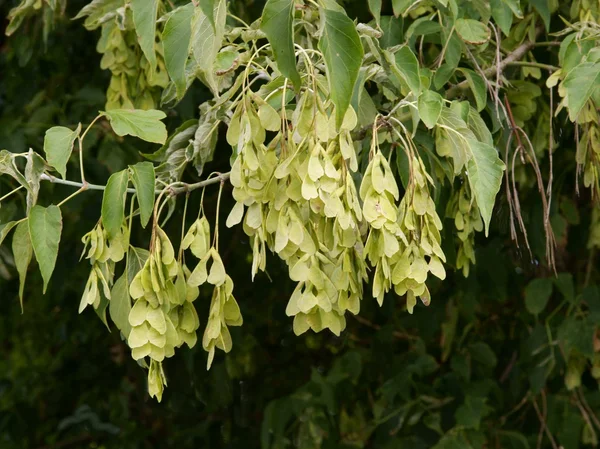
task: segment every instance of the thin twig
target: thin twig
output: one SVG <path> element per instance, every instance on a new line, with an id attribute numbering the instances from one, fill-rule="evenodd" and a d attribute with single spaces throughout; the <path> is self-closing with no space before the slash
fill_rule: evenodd
<path id="1" fill-rule="evenodd" d="M 206 180 L 195 183 L 189 184 L 181 182 L 175 183 L 167 189 L 167 193 L 171 196 L 173 196 L 188 192 L 210 185 L 229 180 L 230 173 L 228 172 Z M 87 190 L 94 190 L 103 191 L 106 189 L 106 185 L 101 185 L 65 180 L 46 174 L 42 174 L 40 179 L 43 181 L 48 181 L 52 183 L 76 187 L 80 189 L 85 186 Z M 136 193 L 135 188 L 128 188 L 126 193 Z M 160 194 L 163 189 L 155 190 L 155 194 Z"/>
<path id="2" fill-rule="evenodd" d="M 503 71 L 510 63 L 521 59 L 535 46 L 534 42 L 529 41 L 522 44 L 504 58 L 499 65 L 495 65 L 484 70 L 485 77 L 488 77 L 497 74 L 497 70 Z M 459 94 L 460 92 L 469 88 L 468 80 L 464 80 L 446 91 L 446 97 L 451 98 Z M 543 28 L 539 27 L 536 30 L 536 36 L 542 32 Z"/>
<path id="3" fill-rule="evenodd" d="M 366 326 L 376 330 L 380 330 L 381 326 L 361 316 L 357 315 L 353 315 L 356 321 Z M 419 337 L 415 336 L 397 331 L 393 331 L 393 336 L 399 339 L 406 340 L 417 340 Z"/>
<path id="4" fill-rule="evenodd" d="M 535 410 L 543 430 L 544 430 L 553 448 L 554 449 L 559 449 L 559 448 L 556 443 L 554 438 L 548 428 L 546 421 L 543 417 L 536 402 L 535 397 L 532 401 Z"/>

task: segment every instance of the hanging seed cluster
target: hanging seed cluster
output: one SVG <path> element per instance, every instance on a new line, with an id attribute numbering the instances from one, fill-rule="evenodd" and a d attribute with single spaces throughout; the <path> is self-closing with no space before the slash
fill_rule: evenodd
<path id="1" fill-rule="evenodd" d="M 96 310 L 101 306 L 102 294 L 107 301 L 111 298 L 111 288 L 113 284 L 115 263 L 120 262 L 125 256 L 129 240 L 127 227 L 123 225 L 119 233 L 110 240 L 100 221 L 92 230 L 83 236 L 84 249 L 83 254 L 87 252 L 86 259 L 89 260 L 92 267 L 80 302 L 79 313 L 81 313 L 88 305 L 92 305 Z"/>
<path id="2" fill-rule="evenodd" d="M 408 135 L 401 139 L 396 148 L 404 148 L 409 156 L 409 171 L 410 179 L 405 193 L 397 207 L 399 191 L 388 162 L 379 150 L 377 137 L 375 134 L 371 151 L 373 155 L 361 184 L 360 193 L 363 203 L 363 213 L 371 228 L 365 246 L 369 260 L 375 268 L 373 280 L 373 295 L 382 305 L 384 294 L 392 288 L 399 295 L 407 295 L 407 310 L 412 313 L 417 297 L 427 306 L 431 299 L 426 283 L 429 273 L 441 279 L 445 279 L 445 270 L 443 264 L 445 257 L 440 245 L 442 224 L 436 211 L 434 202 L 429 193 L 429 186 L 434 184 L 426 170 L 421 159 L 414 150 L 414 145 Z"/>
<path id="3" fill-rule="evenodd" d="M 182 249 L 191 251 L 193 255 L 200 260 L 187 280 L 189 287 L 196 289 L 207 282 L 214 286 L 209 312 L 208 322 L 203 336 L 202 345 L 209 355 L 207 365 L 207 369 L 211 366 L 216 348 L 220 349 L 227 353 L 232 350 L 232 339 L 228 326 L 241 326 L 244 322 L 238 305 L 233 293 L 233 281 L 226 273 L 224 265 L 216 247 L 211 245 L 210 238 L 210 224 L 204 216 L 192 224 L 182 242 Z"/>
<path id="4" fill-rule="evenodd" d="M 293 110 L 278 109 L 255 94 L 240 103 L 233 114 L 227 136 L 235 155 L 230 178 L 236 203 L 228 219 L 228 227 L 243 220 L 243 228 L 252 241 L 253 253 L 252 275 L 265 268 L 267 248 L 277 253 L 288 265 L 290 278 L 298 283 L 287 305 L 286 313 L 294 318 L 294 330 L 298 335 L 312 328 L 317 333 L 326 327 L 338 336 L 346 325 L 345 312 L 359 313 L 364 281 L 367 276 L 363 254 L 362 231 L 362 214 L 355 185 L 351 175 L 358 167 L 355 151 L 350 133 L 357 121 L 355 112 L 350 108 L 343 123 L 337 129 L 333 107 L 326 101 L 327 93 L 320 85 L 317 90 L 305 89 Z M 267 142 L 267 131 L 273 132 L 273 137 Z"/>
<path id="5" fill-rule="evenodd" d="M 191 349 L 197 342 L 196 332 L 200 324 L 197 313 L 192 303 L 199 295 L 199 288 L 188 285 L 187 280 L 190 274 L 186 267 L 181 265 L 175 257 L 173 246 L 164 231 L 155 225 L 150 254 L 142 268 L 134 277 L 128 290 L 134 303 L 129 315 L 130 333 L 128 337 L 128 344 L 132 350 L 132 356 L 136 361 L 150 356 L 151 361 L 159 363 L 175 354 L 175 349 L 186 343 Z M 152 384 L 151 377 L 156 381 L 156 376 L 161 369 L 149 372 L 149 384 Z M 162 387 L 154 390 L 162 394 Z M 160 394 L 156 397 L 160 400 Z"/>
<path id="6" fill-rule="evenodd" d="M 97 11 L 91 6 L 83 9 L 77 17 L 89 16 L 85 24 L 88 29 L 94 29 L 101 26 L 101 36 L 96 47 L 98 52 L 102 54 L 100 65 L 102 69 L 111 71 L 111 80 L 106 94 L 107 98 L 106 110 L 124 108 L 151 109 L 158 106 L 162 91 L 168 86 L 169 79 L 164 60 L 162 45 L 155 45 L 157 66 L 152 67 L 139 47 L 131 8 L 124 6 L 118 9 L 112 14 L 102 18 L 97 17 Z M 159 1 L 158 10 L 164 10 L 164 6 Z M 158 36 L 160 40 L 160 31 L 157 31 Z"/>
<path id="7" fill-rule="evenodd" d="M 464 276 L 468 277 L 471 265 L 476 263 L 474 246 L 475 232 L 481 232 L 483 229 L 483 222 L 478 208 L 474 198 L 472 198 L 467 182 L 464 182 L 458 190 L 453 195 L 448 206 L 448 216 L 454 220 L 455 227 L 457 231 L 458 241 L 458 247 L 456 261 L 456 268 L 462 271 Z"/>

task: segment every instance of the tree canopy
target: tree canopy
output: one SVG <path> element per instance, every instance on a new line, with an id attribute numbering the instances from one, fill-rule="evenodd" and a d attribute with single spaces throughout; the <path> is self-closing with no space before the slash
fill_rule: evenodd
<path id="1" fill-rule="evenodd" d="M 265 0 L 16 0 L 0 4 L 4 25 L 0 46 L 0 439 L 2 448 L 117 448 L 186 447 L 283 449 L 404 448 L 575 448 L 598 445 L 600 426 L 600 278 L 596 251 L 600 246 L 600 9 L 598 2 L 541 0 Z"/>

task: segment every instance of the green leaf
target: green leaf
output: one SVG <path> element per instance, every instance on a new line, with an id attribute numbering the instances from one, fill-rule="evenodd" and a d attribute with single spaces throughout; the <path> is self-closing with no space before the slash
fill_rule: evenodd
<path id="1" fill-rule="evenodd" d="M 44 143 L 44 151 L 46 155 L 47 162 L 56 169 L 64 180 L 66 177 L 66 166 L 72 152 L 75 140 L 79 136 L 81 129 L 81 123 L 74 132 L 68 128 L 59 126 L 48 129 L 45 134 Z"/>
<path id="2" fill-rule="evenodd" d="M 442 109 L 443 99 L 440 94 L 430 90 L 426 90 L 419 96 L 418 103 L 418 109 L 420 118 L 429 129 L 432 129 L 436 125 Z"/>
<path id="3" fill-rule="evenodd" d="M 505 166 L 498 156 L 498 153 L 494 147 L 475 140 L 469 140 L 469 145 L 471 149 L 471 157 L 468 161 L 467 166 L 467 172 L 471 188 L 475 196 L 481 215 L 485 225 L 485 235 L 488 236 L 490 223 L 496 195 L 500 188 L 502 181 L 502 176 Z"/>
<path id="4" fill-rule="evenodd" d="M 415 96 L 418 96 L 421 90 L 421 83 L 419 66 L 417 58 L 408 46 L 404 46 L 395 53 L 395 66 Z"/>
<path id="5" fill-rule="evenodd" d="M 569 114 L 569 118 L 574 122 L 577 118 L 581 110 L 594 92 L 600 85 L 600 63 L 585 62 L 578 65 L 569 72 L 565 78 L 562 84 L 566 92 L 566 98 Z"/>
<path id="6" fill-rule="evenodd" d="M 547 33 L 549 30 L 551 15 L 549 5 L 549 0 L 529 0 L 529 3 L 536 9 L 543 21 Z"/>
<path id="7" fill-rule="evenodd" d="M 214 26 L 211 25 L 211 21 L 201 8 L 196 8 L 192 22 L 192 36 L 191 43 L 192 53 L 198 66 L 198 73 L 202 82 L 210 88 L 214 94 L 218 94 L 218 86 L 214 71 L 214 64 L 217 54 L 221 47 L 225 31 L 226 13 L 226 4 L 225 0 L 218 0 L 214 10 Z"/>
<path id="8" fill-rule="evenodd" d="M 54 205 L 45 208 L 36 204 L 31 210 L 28 220 L 30 237 L 36 259 L 40 268 L 43 280 L 43 293 L 45 294 L 47 286 L 54 270 L 57 258 L 62 229 L 62 218 L 60 208 Z"/>
<path id="9" fill-rule="evenodd" d="M 462 68 L 458 70 L 460 70 L 465 76 L 468 84 L 470 88 L 473 93 L 475 99 L 478 112 L 481 112 L 485 107 L 487 103 L 487 93 L 485 80 L 478 74 L 471 70 Z"/>
<path id="10" fill-rule="evenodd" d="M 121 109 L 100 112 L 108 118 L 115 133 L 120 136 L 131 135 L 149 142 L 164 144 L 168 136 L 166 126 L 160 121 L 167 116 L 164 112 L 156 110 Z"/>
<path id="11" fill-rule="evenodd" d="M 293 20 L 295 8 L 294 7 L 294 0 L 268 0 L 263 11 L 261 21 L 261 30 L 266 34 L 272 49 L 279 70 L 285 77 L 290 79 L 296 88 L 299 89 L 301 83 L 300 76 L 297 69 L 294 47 L 294 37 Z"/>
<path id="12" fill-rule="evenodd" d="M 414 4 L 414 0 L 392 0 L 392 3 L 393 13 L 395 17 L 398 17 L 404 14 L 408 9 L 410 7 Z"/>
<path id="13" fill-rule="evenodd" d="M 131 331 L 131 326 L 128 319 L 131 308 L 132 308 L 128 288 L 127 274 L 125 272 L 115 283 L 111 291 L 111 298 L 109 304 L 109 313 L 112 320 L 123 336 L 127 339 Z"/>
<path id="14" fill-rule="evenodd" d="M 467 396 L 464 402 L 456 411 L 455 416 L 457 425 L 475 429 L 479 429 L 482 420 L 492 409 L 486 405 L 486 398 Z"/>
<path id="15" fill-rule="evenodd" d="M 110 176 L 107 183 L 103 196 L 101 216 L 102 216 L 102 222 L 109 238 L 111 239 L 119 233 L 124 219 L 124 210 L 128 180 L 128 174 L 127 170 L 123 170 Z"/>
<path id="16" fill-rule="evenodd" d="M 216 0 L 199 0 L 199 5 L 202 10 L 213 27 L 214 29 L 216 26 L 214 18 L 214 14 L 215 4 Z"/>
<path id="17" fill-rule="evenodd" d="M 17 181 L 23 186 L 29 190 L 29 186 L 25 178 L 17 168 L 15 161 L 15 155 L 7 150 L 0 150 L 0 174 L 7 174 L 12 177 Z"/>
<path id="18" fill-rule="evenodd" d="M 157 63 L 155 49 L 156 27 L 156 23 L 159 0 L 132 0 L 130 2 L 133 14 L 133 20 L 140 47 L 149 63 L 152 71 L 155 69 Z"/>
<path id="19" fill-rule="evenodd" d="M 191 26 L 193 14 L 193 3 L 177 8 L 169 17 L 165 25 L 162 35 L 164 52 L 165 64 L 168 73 L 176 87 L 178 100 L 182 98 L 187 87 L 186 66 L 189 54 L 192 29 Z"/>
<path id="20" fill-rule="evenodd" d="M 18 223 L 17 221 L 8 221 L 10 222 L 0 224 L 0 245 L 1 245 L 10 232 Z"/>
<path id="21" fill-rule="evenodd" d="M 380 22 L 380 28 L 382 29 L 383 33 L 382 37 L 379 40 L 381 47 L 385 49 L 397 45 L 401 45 L 403 38 L 403 20 L 396 18 L 392 16 L 382 16 Z"/>
<path id="22" fill-rule="evenodd" d="M 479 21 L 471 19 L 461 19 L 456 19 L 455 26 L 456 31 L 463 41 L 469 44 L 478 45 L 486 43 L 490 37 L 490 31 L 488 27 Z"/>
<path id="23" fill-rule="evenodd" d="M 382 0 L 368 0 L 369 9 L 374 18 L 376 22 L 378 27 L 380 26 L 381 11 L 382 5 Z"/>
<path id="24" fill-rule="evenodd" d="M 353 22 L 345 13 L 336 10 L 323 8 L 321 11 L 322 33 L 318 46 L 324 56 L 331 98 L 336 108 L 336 128 L 340 127 L 351 101 L 354 87 L 362 63 L 363 49 L 360 39 Z"/>
<path id="25" fill-rule="evenodd" d="M 562 272 L 557 275 L 553 280 L 554 284 L 558 289 L 564 297 L 566 299 L 572 303 L 575 299 L 575 292 L 572 273 Z"/>
<path id="26" fill-rule="evenodd" d="M 140 211 L 140 218 L 142 226 L 145 228 L 153 212 L 155 191 L 155 174 L 154 165 L 150 162 L 141 162 L 129 167 L 131 174 L 131 179 L 137 194 Z"/>
<path id="27" fill-rule="evenodd" d="M 20 284 L 19 291 L 19 297 L 22 313 L 23 311 L 23 296 L 24 288 L 28 267 L 31 261 L 33 253 L 33 249 L 31 241 L 29 227 L 27 222 L 21 222 L 16 228 L 13 237 L 12 246 L 15 266 L 19 275 Z"/>
<path id="28" fill-rule="evenodd" d="M 494 20 L 499 27 L 507 37 L 510 33 L 511 28 L 513 21 L 513 14 L 509 6 L 502 0 L 490 0 L 491 13 Z"/>
<path id="29" fill-rule="evenodd" d="M 548 278 L 538 278 L 531 281 L 527 286 L 525 290 L 525 306 L 530 313 L 536 315 L 540 314 L 545 308 L 552 293 L 552 280 Z"/>

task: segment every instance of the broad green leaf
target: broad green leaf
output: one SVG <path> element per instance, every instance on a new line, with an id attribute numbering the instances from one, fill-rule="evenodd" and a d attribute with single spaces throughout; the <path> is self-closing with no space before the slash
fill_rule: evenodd
<path id="1" fill-rule="evenodd" d="M 508 36 L 510 32 L 513 21 L 513 15 L 512 11 L 508 5 L 502 0 L 490 0 L 490 4 L 491 12 L 493 18 L 496 23 L 500 28 L 504 34 Z"/>
<path id="2" fill-rule="evenodd" d="M 196 8 L 192 22 L 192 32 L 191 45 L 192 53 L 197 64 L 200 77 L 204 84 L 212 90 L 213 94 L 217 94 L 218 86 L 214 71 L 214 63 L 217 55 L 222 45 L 225 30 L 226 14 L 226 4 L 225 0 L 217 0 L 214 10 L 214 27 L 210 20 L 201 8 Z"/>
<path id="3" fill-rule="evenodd" d="M 443 99 L 440 94 L 437 93 L 430 90 L 426 90 L 419 96 L 418 103 L 418 109 L 420 118 L 429 129 L 431 129 L 436 125 L 442 109 L 443 103 Z"/>
<path id="4" fill-rule="evenodd" d="M 558 289 L 564 297 L 566 299 L 572 303 L 575 299 L 575 290 L 573 281 L 573 277 L 571 273 L 564 272 L 557 275 L 553 280 L 554 284 Z"/>
<path id="5" fill-rule="evenodd" d="M 531 281 L 527 286 L 525 290 L 525 305 L 528 311 L 533 314 L 536 315 L 540 314 L 545 308 L 552 293 L 552 287 L 553 283 L 551 279 L 547 278 L 539 278 Z"/>
<path id="6" fill-rule="evenodd" d="M 479 429 L 482 420 L 492 409 L 488 406 L 486 404 L 487 399 L 482 397 L 475 397 L 468 395 L 465 399 L 464 403 L 456 410 L 455 416 L 457 425 L 475 429 Z"/>
<path id="7" fill-rule="evenodd" d="M 392 0 L 392 5 L 394 16 L 397 17 L 404 15 L 404 14 L 408 9 L 410 7 L 415 3 L 414 0 Z"/>
<path id="8" fill-rule="evenodd" d="M 190 42 L 192 29 L 191 26 L 194 8 L 193 3 L 177 8 L 169 17 L 165 25 L 162 35 L 165 63 L 166 68 L 177 89 L 177 98 L 181 100 L 187 87 L 186 68 L 190 47 Z"/>
<path id="9" fill-rule="evenodd" d="M 47 162 L 56 169 L 64 180 L 66 177 L 66 166 L 72 152 L 75 140 L 79 135 L 82 127 L 80 123 L 74 132 L 68 128 L 59 126 L 48 129 L 45 134 L 44 143 L 44 151 L 46 155 Z"/>
<path id="10" fill-rule="evenodd" d="M 362 63 L 363 49 L 361 42 L 353 21 L 344 13 L 337 10 L 322 8 L 321 12 L 322 34 L 318 44 L 319 48 L 324 56 L 331 98 L 336 108 L 336 127 L 340 127 L 351 101 L 354 87 Z"/>
<path id="11" fill-rule="evenodd" d="M 569 118 L 574 122 L 577 118 L 581 110 L 592 95 L 594 91 L 600 87 L 600 63 L 585 62 L 578 65 L 569 72 L 565 78 L 562 84 L 566 92 L 566 98 L 569 114 Z"/>
<path id="12" fill-rule="evenodd" d="M 485 108 L 487 101 L 487 93 L 485 80 L 478 74 L 471 70 L 462 68 L 458 69 L 465 75 L 468 85 L 473 93 L 475 99 L 478 113 L 480 112 Z"/>
<path id="13" fill-rule="evenodd" d="M 127 275 L 125 272 L 114 284 L 111 291 L 111 298 L 109 304 L 109 313 L 112 320 L 123 336 L 127 339 L 131 331 L 131 326 L 128 318 L 132 307 L 128 289 Z"/>
<path id="14" fill-rule="evenodd" d="M 18 223 L 17 221 L 8 221 L 10 222 L 0 224 L 0 244 L 1 246 L 3 242 L 10 232 Z"/>
<path id="15" fill-rule="evenodd" d="M 17 168 L 15 162 L 15 158 L 14 154 L 6 150 L 0 150 L 0 174 L 6 174 L 12 177 L 17 181 L 23 186 L 29 190 L 29 186 L 25 178 Z"/>
<path id="16" fill-rule="evenodd" d="M 215 4 L 217 0 L 199 0 L 199 5 L 202 10 L 213 27 L 213 29 L 216 25 L 215 24 L 214 16 Z"/>
<path id="17" fill-rule="evenodd" d="M 140 47 L 149 63 L 152 71 L 155 69 L 157 63 L 156 58 L 155 46 L 156 32 L 156 23 L 159 0 L 131 0 L 130 4 L 133 12 L 133 20 Z"/>
<path id="18" fill-rule="evenodd" d="M 536 9 L 543 21 L 545 27 L 547 33 L 550 25 L 551 16 L 549 0 L 529 0 L 530 5 L 531 5 Z"/>
<path id="19" fill-rule="evenodd" d="M 125 216 L 124 211 L 126 196 L 126 191 L 128 183 L 128 174 L 127 170 L 123 170 L 110 176 L 107 183 L 103 196 L 101 216 L 103 225 L 108 235 L 111 239 L 119 233 Z"/>
<path id="20" fill-rule="evenodd" d="M 299 89 L 301 83 L 300 76 L 297 69 L 294 47 L 294 37 L 293 20 L 295 9 L 294 4 L 294 0 L 268 0 L 263 11 L 261 21 L 261 30 L 266 34 L 272 49 L 279 70 L 283 76 L 290 79 L 296 88 Z"/>
<path id="21" fill-rule="evenodd" d="M 494 147 L 472 139 L 468 140 L 471 151 L 471 156 L 467 164 L 467 172 L 471 188 L 475 196 L 485 227 L 485 235 L 487 236 L 489 232 L 489 226 L 496 196 L 500 188 L 502 181 L 502 176 L 505 166 L 498 156 L 498 153 Z"/>
<path id="22" fill-rule="evenodd" d="M 115 133 L 120 136 L 131 135 L 149 142 L 164 144 L 168 135 L 165 124 L 160 121 L 167 116 L 164 112 L 156 110 L 122 109 L 108 110 L 100 113 L 104 115 L 108 118 Z"/>
<path id="23" fill-rule="evenodd" d="M 454 174 L 458 175 L 463 169 L 470 157 L 471 150 L 468 139 L 477 140 L 476 136 L 468 127 L 456 107 L 452 108 L 444 107 L 438 121 L 438 127 L 436 130 L 436 139 L 435 150 L 440 156 L 449 157 L 453 160 Z"/>
<path id="24" fill-rule="evenodd" d="M 45 161 L 36 153 L 31 148 L 27 155 L 27 161 L 25 169 L 25 178 L 29 186 L 26 199 L 27 207 L 27 214 L 31 209 L 37 202 L 38 194 L 39 193 L 41 177 L 45 170 Z"/>
<path id="25" fill-rule="evenodd" d="M 379 40 L 381 48 L 385 49 L 396 45 L 400 45 L 403 40 L 403 19 L 390 16 L 382 16 L 380 22 L 380 27 L 383 33 L 382 37 Z"/>
<path id="26" fill-rule="evenodd" d="M 455 28 L 458 34 L 465 43 L 476 45 L 483 44 L 489 40 L 490 36 L 490 29 L 484 24 L 476 20 L 470 19 L 464 19 L 462 18 L 455 21 Z"/>
<path id="27" fill-rule="evenodd" d="M 155 191 L 155 174 L 154 165 L 150 162 L 141 162 L 132 166 L 129 166 L 132 182 L 136 190 L 140 213 L 141 226 L 145 228 L 153 212 Z"/>
<path id="28" fill-rule="evenodd" d="M 23 312 L 23 293 L 28 267 L 31 261 L 33 253 L 32 243 L 31 243 L 29 227 L 27 222 L 21 222 L 16 228 L 13 237 L 12 246 L 15 266 L 19 275 L 20 284 L 19 291 L 19 296 L 21 309 Z"/>
<path id="29" fill-rule="evenodd" d="M 368 0 L 369 9 L 374 18 L 376 22 L 378 27 L 380 26 L 381 11 L 382 5 L 382 0 Z"/>
<path id="30" fill-rule="evenodd" d="M 418 96 L 421 90 L 421 83 L 419 66 L 417 58 L 408 46 L 404 46 L 396 52 L 394 58 L 395 66 L 415 96 Z"/>
<path id="31" fill-rule="evenodd" d="M 52 205 L 46 208 L 37 205 L 32 208 L 28 219 L 29 231 L 32 245 L 43 279 L 43 293 L 45 294 L 47 286 L 54 270 L 57 258 L 62 229 L 62 215 L 59 207 Z"/>

